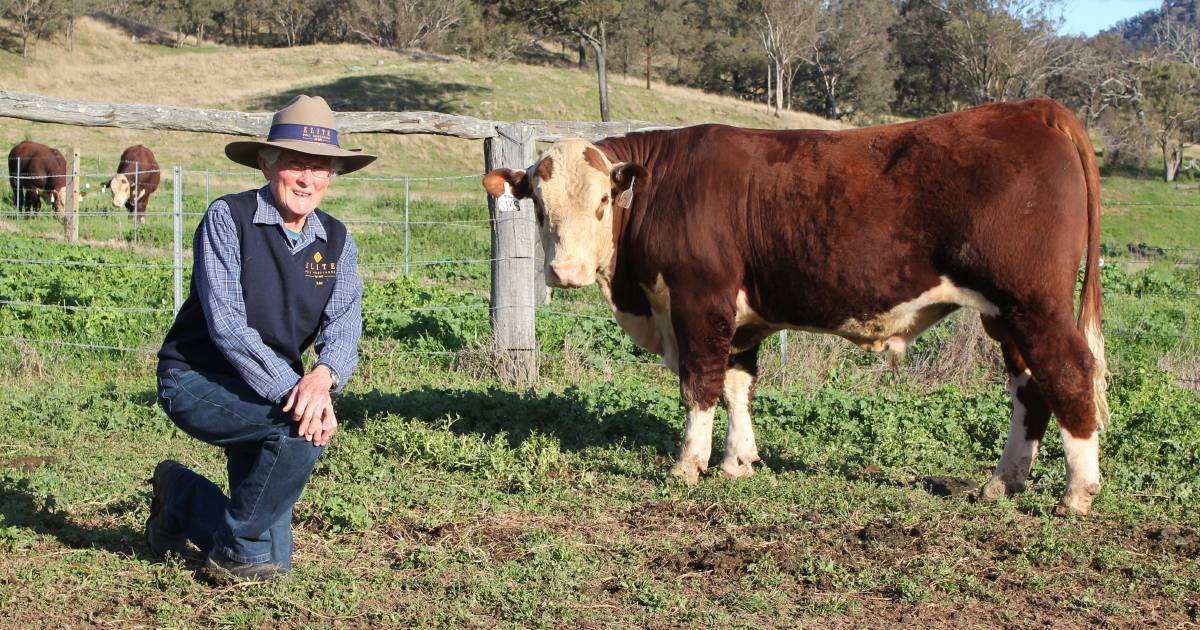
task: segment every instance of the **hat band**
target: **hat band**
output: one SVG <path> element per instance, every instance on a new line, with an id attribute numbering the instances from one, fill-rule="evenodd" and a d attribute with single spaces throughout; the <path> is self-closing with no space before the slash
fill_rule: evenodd
<path id="1" fill-rule="evenodd" d="M 268 141 L 287 140 L 299 140 L 339 146 L 337 129 L 311 125 L 281 123 L 272 125 L 268 137 Z"/>

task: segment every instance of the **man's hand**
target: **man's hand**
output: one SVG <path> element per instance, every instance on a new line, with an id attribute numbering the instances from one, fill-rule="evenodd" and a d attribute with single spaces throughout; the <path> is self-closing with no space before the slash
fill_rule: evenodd
<path id="1" fill-rule="evenodd" d="M 328 368 L 321 364 L 305 375 L 289 393 L 282 409 L 285 412 L 292 411 L 295 420 L 299 425 L 298 432 L 300 436 L 310 441 L 316 446 L 324 446 L 336 430 L 337 424 L 332 402 L 329 392 L 332 386 L 332 379 Z"/>

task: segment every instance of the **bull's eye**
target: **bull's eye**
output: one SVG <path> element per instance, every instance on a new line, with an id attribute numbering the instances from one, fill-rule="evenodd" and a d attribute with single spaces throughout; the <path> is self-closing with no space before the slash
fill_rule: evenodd
<path id="1" fill-rule="evenodd" d="M 601 204 L 607 204 L 609 200 L 609 198 L 608 194 L 604 194 L 606 195 L 603 195 L 600 201 Z"/>

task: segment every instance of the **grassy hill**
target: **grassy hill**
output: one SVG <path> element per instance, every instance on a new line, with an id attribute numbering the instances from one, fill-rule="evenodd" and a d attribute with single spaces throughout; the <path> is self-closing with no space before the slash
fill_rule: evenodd
<path id="1" fill-rule="evenodd" d="M 428 110 L 498 120 L 540 119 L 597 120 L 598 100 L 594 74 L 576 70 L 512 64 L 492 65 L 457 60 L 446 62 L 412 60 L 411 56 L 359 45 L 321 45 L 282 49 L 245 49 L 214 45 L 180 49 L 132 41 L 122 30 L 88 17 L 78 23 L 73 48 L 67 51 L 65 39 L 39 43 L 29 60 L 0 50 L 0 84 L 6 89 L 75 99 L 255 111 L 275 111 L 298 93 L 323 95 L 340 111 Z M 755 127 L 836 128 L 839 124 L 813 115 L 790 112 L 776 119 L 766 106 L 658 83 L 648 92 L 637 78 L 614 75 L 609 88 L 613 120 L 635 119 L 680 124 L 719 122 Z M 106 170 L 126 145 L 141 141 L 155 149 L 161 163 L 195 168 L 229 168 L 220 149 L 231 137 L 203 134 L 81 128 L 6 120 L 0 126 L 0 142 L 8 146 L 26 137 L 59 147 L 80 146 L 86 160 L 98 158 Z M 482 170 L 482 143 L 448 138 L 362 134 L 343 143 L 381 154 L 374 174 L 466 174 Z"/>

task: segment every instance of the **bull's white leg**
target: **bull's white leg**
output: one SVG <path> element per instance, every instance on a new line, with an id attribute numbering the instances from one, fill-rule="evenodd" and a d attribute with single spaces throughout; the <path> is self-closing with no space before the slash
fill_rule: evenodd
<path id="1" fill-rule="evenodd" d="M 688 415 L 683 444 L 678 458 L 670 471 L 672 475 L 682 478 L 689 484 L 697 484 L 701 472 L 706 472 L 711 454 L 713 421 L 715 414 L 715 405 L 702 410 L 689 401 L 688 406 Z"/>
<path id="2" fill-rule="evenodd" d="M 1018 394 L 1020 389 L 1031 382 L 1031 373 L 1027 370 L 1020 374 L 1010 376 L 1008 387 L 1012 402 L 1012 413 L 1009 430 L 1004 450 L 989 482 L 982 491 L 982 498 L 987 499 L 996 499 L 1006 495 L 1024 491 L 1026 486 L 1026 481 L 1040 446 L 1040 440 L 1027 438 L 1026 418 L 1028 411 L 1022 403 Z"/>
<path id="3" fill-rule="evenodd" d="M 1096 495 L 1100 492 L 1099 445 L 1098 430 L 1093 430 L 1088 438 L 1077 438 L 1065 429 L 1060 429 L 1063 441 L 1067 472 L 1066 491 L 1061 499 L 1062 507 L 1071 512 L 1083 515 L 1087 514 Z"/>
<path id="4" fill-rule="evenodd" d="M 750 411 L 750 398 L 754 380 L 752 375 L 742 369 L 732 368 L 726 371 L 724 387 L 724 398 L 729 417 L 725 455 L 720 467 L 723 472 L 733 477 L 747 476 L 754 474 L 752 463 L 759 460 Z"/>

